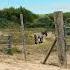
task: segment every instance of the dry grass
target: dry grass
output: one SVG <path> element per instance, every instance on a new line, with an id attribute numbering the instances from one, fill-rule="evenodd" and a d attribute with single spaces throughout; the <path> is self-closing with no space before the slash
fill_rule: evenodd
<path id="1" fill-rule="evenodd" d="M 47 37 L 45 38 L 45 42 L 44 43 L 35 45 L 34 42 L 33 33 L 38 31 L 34 30 L 36 31 L 34 31 L 30 29 L 30 30 L 25 32 L 26 36 L 26 43 L 25 48 L 26 46 L 27 61 L 24 61 L 24 54 L 23 53 L 21 54 L 15 54 L 11 56 L 10 55 L 6 55 L 1 52 L 0 53 L 0 70 L 64 70 L 66 69 L 62 69 L 58 67 L 58 59 L 57 52 L 56 51 L 52 52 L 48 59 L 48 62 L 47 60 L 46 65 L 41 64 L 41 63 L 44 59 L 46 55 L 48 49 L 53 43 L 55 38 L 54 34 L 53 34 L 50 32 L 49 32 Z M 13 40 L 14 44 L 11 46 L 19 48 L 21 50 L 22 50 L 22 46 L 20 42 L 21 42 L 21 37 L 20 39 L 21 35 L 20 31 L 12 31 L 12 32 L 14 39 Z M 69 63 L 70 65 L 70 58 L 69 60 L 70 56 L 70 53 L 68 53 L 68 67 L 70 67 Z M 1 44 L 0 47 L 1 50 L 3 47 L 7 47 L 7 44 Z M 67 40 L 69 43 L 69 39 L 68 41 L 69 37 Z M 38 30 L 39 33 L 41 30 Z M 2 31 L 5 32 L 3 34 L 7 32 Z M 8 31 L 7 34 L 9 33 Z"/>

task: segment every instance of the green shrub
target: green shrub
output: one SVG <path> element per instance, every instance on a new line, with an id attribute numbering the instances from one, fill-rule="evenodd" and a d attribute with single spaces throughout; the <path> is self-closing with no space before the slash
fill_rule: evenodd
<path id="1" fill-rule="evenodd" d="M 2 52 L 4 52 L 4 53 L 9 55 L 18 54 L 22 52 L 19 48 L 15 47 L 11 47 L 13 48 L 2 48 Z"/>

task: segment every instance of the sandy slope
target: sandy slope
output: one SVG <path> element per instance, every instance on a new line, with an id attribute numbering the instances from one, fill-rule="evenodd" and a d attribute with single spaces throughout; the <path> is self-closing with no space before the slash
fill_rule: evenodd
<path id="1" fill-rule="evenodd" d="M 2 55 L 0 54 L 0 70 L 70 70 L 70 69 L 61 69 L 61 68 L 59 68 L 58 66 L 50 65 L 47 64 L 47 65 L 44 65 L 39 62 L 40 59 L 41 59 L 41 55 L 39 54 L 38 53 L 37 54 L 35 53 L 35 55 L 34 54 L 32 55 L 32 53 L 31 53 L 31 58 L 30 55 L 28 56 L 29 60 L 31 59 L 31 60 L 33 60 L 33 62 L 29 61 L 26 62 L 23 60 L 19 58 L 20 56 L 18 56 L 18 58 L 16 58 L 15 56 Z M 53 62 L 56 62 L 57 61 L 55 57 L 57 56 L 53 57 L 54 54 L 48 60 L 49 63 L 53 61 Z M 68 62 L 70 63 L 70 59 L 69 59 L 70 58 L 70 55 L 68 56 Z M 36 59 L 37 62 L 39 62 L 39 63 L 34 63 Z M 49 38 L 51 34 L 49 34 Z M 43 58 L 43 56 L 42 57 Z M 34 56 L 34 57 L 33 56 Z"/>
<path id="2" fill-rule="evenodd" d="M 46 65 L 38 64 L 26 63 L 20 63 L 16 64 L 18 63 L 13 64 L 1 63 L 0 64 L 0 70 L 62 70 L 60 68 L 53 66 Z"/>
<path id="3" fill-rule="evenodd" d="M 47 65 L 44 65 L 40 63 L 33 63 L 29 61 L 25 62 L 27 61 L 22 60 L 18 60 L 15 58 L 8 56 L 4 56 L 0 55 L 0 70 L 70 70 L 70 69 L 60 69 L 59 67 L 51 65 L 45 64 Z"/>

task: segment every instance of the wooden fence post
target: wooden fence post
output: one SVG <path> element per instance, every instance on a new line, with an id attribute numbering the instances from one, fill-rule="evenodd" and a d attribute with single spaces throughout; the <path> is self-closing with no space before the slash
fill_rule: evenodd
<path id="1" fill-rule="evenodd" d="M 63 17 L 63 13 L 60 11 L 56 12 L 55 11 L 54 16 L 55 28 L 56 30 L 55 31 L 57 39 L 57 48 L 59 61 L 59 65 L 62 67 L 66 67 L 67 65 L 66 51 L 66 48 L 64 38 L 65 40 L 64 35 L 64 26 Z"/>
<path id="2" fill-rule="evenodd" d="M 22 53 L 24 53 L 24 57 L 26 61 L 26 53 L 25 42 L 25 34 L 23 21 L 23 14 L 20 14 L 21 25 L 21 29 L 22 37 L 22 47 L 23 45 Z"/>
<path id="3" fill-rule="evenodd" d="M 45 64 L 52 50 L 56 43 L 57 40 L 56 37 L 52 45 L 48 50 L 45 58 L 43 62 L 41 63 L 44 64 Z"/>
<path id="4" fill-rule="evenodd" d="M 12 36 L 11 33 L 8 37 L 8 48 L 12 48 Z"/>

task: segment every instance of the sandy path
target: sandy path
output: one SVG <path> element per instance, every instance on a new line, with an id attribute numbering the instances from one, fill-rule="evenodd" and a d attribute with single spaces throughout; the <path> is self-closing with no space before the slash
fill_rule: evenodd
<path id="1" fill-rule="evenodd" d="M 70 70 L 70 69 L 60 69 L 59 67 L 50 65 L 37 64 L 35 64 L 27 62 L 25 63 L 26 62 L 21 63 L 23 62 L 15 63 L 17 62 L 13 63 L 8 63 L 0 62 L 0 70 Z"/>
<path id="2" fill-rule="evenodd" d="M 46 65 L 38 64 L 27 63 L 19 64 L 21 63 L 17 64 L 10 64 L 4 63 L 0 63 L 0 70 L 60 70 L 60 68 L 53 66 Z"/>

